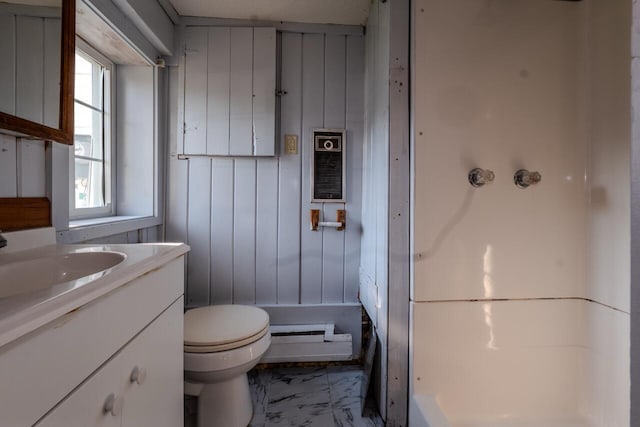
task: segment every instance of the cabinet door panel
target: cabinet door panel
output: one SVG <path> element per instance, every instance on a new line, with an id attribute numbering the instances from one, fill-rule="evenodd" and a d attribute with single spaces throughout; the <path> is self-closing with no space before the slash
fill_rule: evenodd
<path id="1" fill-rule="evenodd" d="M 184 98 L 181 104 L 184 112 L 184 129 L 182 149 L 178 148 L 178 152 L 189 155 L 232 156 L 275 156 L 276 62 L 276 28 L 230 27 L 189 27 L 184 30 L 185 57 L 183 78 Z"/>
<path id="2" fill-rule="evenodd" d="M 207 116 L 207 58 L 208 54 L 207 45 L 208 33 L 206 28 L 190 27 L 185 30 L 185 44 L 186 50 L 185 54 L 184 89 L 184 152 L 190 154 L 206 154 Z"/>
<path id="3" fill-rule="evenodd" d="M 208 40 L 208 61 L 207 118 L 207 154 L 214 155 L 229 155 L 229 107 L 230 63 L 230 28 L 224 27 L 222 28 L 210 28 Z"/>
<path id="4" fill-rule="evenodd" d="M 34 427 L 68 427 L 73 426 L 94 427 L 119 427 L 121 423 L 121 414 L 105 413 L 104 408 L 107 398 L 112 392 L 116 398 L 122 398 L 120 378 L 123 370 L 122 354 L 119 354 L 101 368 L 83 384 L 66 398 Z"/>
<path id="5" fill-rule="evenodd" d="M 180 298 L 149 326 L 133 341 L 125 348 L 126 358 L 124 376 L 125 402 L 122 423 L 122 427 L 141 427 L 145 426 L 162 427 L 175 427 L 183 424 L 183 298 Z M 131 380 L 131 374 L 135 367 L 146 374 L 144 380 L 139 384 Z"/>
<path id="6" fill-rule="evenodd" d="M 41 420 L 34 427 L 68 427 L 72 426 L 93 427 L 174 427 L 182 424 L 183 418 L 183 298 L 181 297 L 108 362 Z M 104 409 L 107 398 L 111 394 L 121 400 L 121 410 L 115 414 L 105 413 Z M 139 383 L 132 380 L 132 370 L 137 367 L 139 373 L 144 371 L 144 379 Z"/>
<path id="7" fill-rule="evenodd" d="M 261 156 L 266 155 L 271 156 L 275 155 L 275 109 L 276 55 L 276 28 L 254 28 L 253 66 L 253 116 L 255 155 Z"/>
<path id="8" fill-rule="evenodd" d="M 253 60 L 252 56 L 253 42 L 253 28 L 231 28 L 230 81 L 230 155 L 253 155 L 253 137 L 252 98 Z"/>

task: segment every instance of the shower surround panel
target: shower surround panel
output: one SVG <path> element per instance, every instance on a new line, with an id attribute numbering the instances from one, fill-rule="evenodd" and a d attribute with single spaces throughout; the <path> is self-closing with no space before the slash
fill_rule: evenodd
<path id="1" fill-rule="evenodd" d="M 486 425 L 554 425 L 625 427 L 629 425 L 629 177 L 629 47 L 630 1 L 511 1 L 417 0 L 413 7 L 413 119 L 414 148 L 412 297 L 411 310 L 411 425 L 421 426 L 421 408 L 431 407 L 430 426 L 441 427 L 435 420 L 434 407 L 452 427 L 478 427 Z M 470 170 L 477 167 L 495 171 L 495 181 L 475 189 L 466 180 Z M 520 169 L 541 172 L 542 182 L 525 189 L 515 187 L 513 174 Z"/>

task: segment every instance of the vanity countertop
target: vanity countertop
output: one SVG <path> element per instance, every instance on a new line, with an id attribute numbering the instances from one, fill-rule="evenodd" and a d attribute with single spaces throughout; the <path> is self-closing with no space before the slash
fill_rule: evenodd
<path id="1" fill-rule="evenodd" d="M 106 270 L 77 279 L 55 284 L 47 288 L 6 297 L 0 299 L 0 346 L 3 346 L 72 311 L 128 283 L 134 279 L 148 273 L 181 256 L 189 251 L 189 246 L 181 243 L 155 243 L 145 244 L 48 245 L 31 249 L 7 253 L 0 252 L 0 266 L 33 259 L 59 256 L 67 254 L 94 252 L 117 252 L 125 255 L 125 259 L 120 263 Z M 11 282 L 12 277 L 0 277 L 0 285 Z M 40 273 L 46 276 L 47 270 Z"/>

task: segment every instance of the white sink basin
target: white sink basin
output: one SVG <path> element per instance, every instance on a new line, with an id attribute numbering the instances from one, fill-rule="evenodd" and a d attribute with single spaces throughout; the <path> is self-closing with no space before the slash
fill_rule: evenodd
<path id="1" fill-rule="evenodd" d="M 62 283 L 100 273 L 121 263 L 126 257 L 123 253 L 102 251 L 103 252 L 84 252 L 64 253 L 32 259 L 13 262 L 0 266 L 0 299 L 24 293 L 38 291 Z"/>

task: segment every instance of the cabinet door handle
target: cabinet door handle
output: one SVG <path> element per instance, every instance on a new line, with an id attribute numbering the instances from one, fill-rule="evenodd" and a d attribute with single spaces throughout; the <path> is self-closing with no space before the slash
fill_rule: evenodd
<path id="1" fill-rule="evenodd" d="M 136 383 L 139 385 L 143 384 L 146 378 L 146 369 L 135 366 L 132 371 L 130 377 L 130 382 L 132 383 Z"/>
<path id="2" fill-rule="evenodd" d="M 113 393 L 112 393 L 107 396 L 103 406 L 103 410 L 104 414 L 110 414 L 115 417 L 118 417 L 121 413 L 123 405 L 123 400 L 121 397 L 117 396 Z"/>

